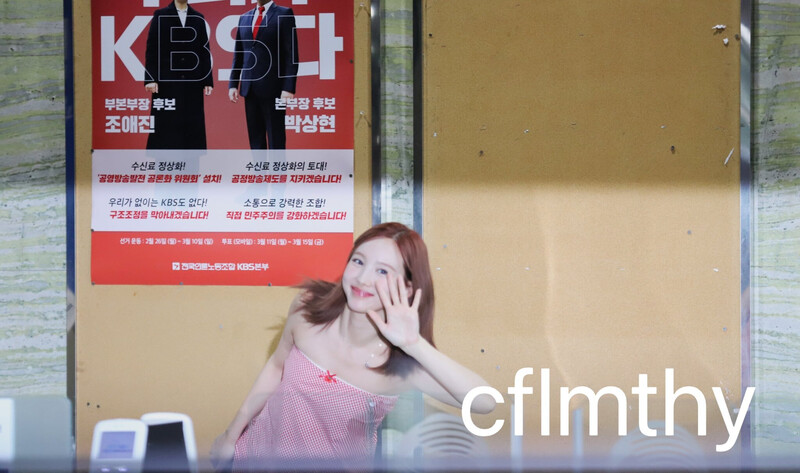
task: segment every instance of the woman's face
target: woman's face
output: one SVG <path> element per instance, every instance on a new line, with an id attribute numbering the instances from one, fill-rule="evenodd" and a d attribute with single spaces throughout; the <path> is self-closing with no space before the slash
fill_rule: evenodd
<path id="1" fill-rule="evenodd" d="M 396 281 L 396 277 L 403 277 L 405 273 L 401 254 L 395 242 L 388 238 L 377 238 L 364 243 L 356 249 L 347 264 L 342 277 L 342 285 L 346 295 L 348 307 L 354 312 L 365 313 L 369 310 L 376 311 L 381 311 L 383 307 L 378 295 L 377 287 L 380 283 L 386 289 L 388 281 L 387 276 L 392 276 L 392 281 Z"/>

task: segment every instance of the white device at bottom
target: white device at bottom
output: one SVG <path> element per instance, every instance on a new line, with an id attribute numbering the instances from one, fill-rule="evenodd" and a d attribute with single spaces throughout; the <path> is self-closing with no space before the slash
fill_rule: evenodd
<path id="1" fill-rule="evenodd" d="M 109 419 L 98 422 L 95 426 L 93 436 L 90 463 L 90 473 L 141 473 L 145 456 L 148 432 L 147 424 L 138 419 Z"/>
<path id="2" fill-rule="evenodd" d="M 5 471 L 9 471 L 14 458 L 15 444 L 15 422 L 14 399 L 8 398 L 2 398 L 0 401 L 0 472 Z"/>
<path id="3" fill-rule="evenodd" d="M 151 467 L 156 471 L 165 464 L 175 473 L 198 473 L 197 456 L 197 451 L 192 420 L 188 415 L 182 413 L 168 412 L 154 412 L 145 414 L 140 418 L 149 427 L 147 452 L 145 460 L 145 468 Z"/>

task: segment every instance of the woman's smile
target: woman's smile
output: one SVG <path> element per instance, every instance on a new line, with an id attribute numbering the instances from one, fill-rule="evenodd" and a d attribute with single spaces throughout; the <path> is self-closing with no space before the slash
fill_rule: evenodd
<path id="1" fill-rule="evenodd" d="M 355 286 L 351 286 L 351 290 L 353 295 L 357 297 L 366 298 L 374 296 L 374 294 L 370 292 L 362 290 Z"/>

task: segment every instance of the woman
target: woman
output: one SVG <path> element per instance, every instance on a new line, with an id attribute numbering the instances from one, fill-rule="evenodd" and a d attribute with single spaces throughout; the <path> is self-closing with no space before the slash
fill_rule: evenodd
<path id="1" fill-rule="evenodd" d="M 339 282 L 310 281 L 300 286 L 304 291 L 293 300 L 281 339 L 227 430 L 215 440 L 211 454 L 217 465 L 224 465 L 234 457 L 234 468 L 256 467 L 266 459 L 368 459 L 374 454 L 378 425 L 393 406 L 399 393 L 414 389 L 457 407 L 472 388 L 487 384 L 481 377 L 438 351 L 432 341 L 434 296 L 426 246 L 416 232 L 399 223 L 384 223 L 371 228 L 357 239 Z M 474 411 L 485 413 L 494 409 L 494 401 L 488 396 L 480 396 L 473 405 Z"/>
<path id="2" fill-rule="evenodd" d="M 145 90 L 152 94 L 151 114 L 154 118 L 154 132 L 148 136 L 146 149 L 207 149 L 204 107 L 204 96 L 210 95 L 213 89 L 212 60 L 210 53 L 206 22 L 202 14 L 189 5 L 187 0 L 175 0 L 167 6 L 155 11 L 148 32 L 145 57 Z"/>

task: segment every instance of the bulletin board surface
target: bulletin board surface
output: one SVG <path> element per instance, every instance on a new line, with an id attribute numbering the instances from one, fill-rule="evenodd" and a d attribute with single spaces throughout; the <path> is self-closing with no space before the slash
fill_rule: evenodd
<path id="1" fill-rule="evenodd" d="M 92 79 L 94 74 L 90 1 L 73 2 L 74 14 L 76 133 L 76 267 L 77 305 L 75 346 L 76 358 L 76 433 L 79 458 L 88 458 L 94 425 L 100 420 L 112 418 L 138 418 L 144 413 L 168 411 L 186 413 L 193 419 L 200 457 L 205 459 L 214 438 L 225 430 L 266 360 L 271 345 L 280 333 L 291 301 L 297 291 L 288 287 L 249 286 L 127 285 L 94 285 L 91 278 L 92 154 L 93 138 Z M 353 68 L 353 112 L 341 126 L 353 132 L 353 225 L 355 233 L 360 233 L 370 225 L 371 208 L 370 131 L 367 120 L 356 121 L 354 117 L 369 112 L 369 11 L 359 2 L 352 2 L 353 52 L 350 62 Z M 214 94 L 227 95 L 227 83 L 218 83 Z M 215 68 L 228 66 L 230 57 L 216 58 Z M 212 127 L 214 116 L 206 119 Z"/>
<path id="2" fill-rule="evenodd" d="M 650 421 L 665 420 L 666 368 L 674 369 L 675 388 L 694 385 L 704 393 L 708 411 L 708 436 L 698 438 L 702 451 L 713 456 L 727 434 L 711 388 L 720 387 L 731 410 L 741 403 L 740 341 L 739 76 L 739 1 L 727 0 L 701 2 L 619 0 L 463 1 L 423 1 L 424 236 L 431 253 L 437 296 L 436 335 L 440 348 L 477 370 L 503 394 L 520 368 L 533 367 L 535 372 L 525 380 L 535 391 L 525 402 L 524 454 L 575 453 L 576 433 L 560 437 L 559 388 L 617 386 L 627 394 L 628 432 L 636 431 L 640 404 L 631 391 L 644 373 L 658 393 L 649 397 Z M 586 453 L 605 454 L 618 441 L 616 401 L 600 402 L 600 436 L 587 438 L 588 404 L 572 400 L 569 414 L 582 413 Z M 506 419 L 504 430 L 490 439 L 498 453 L 510 450 L 509 400 L 479 424 L 488 428 L 496 418 Z M 550 369 L 550 436 L 541 435 L 539 372 Z M 698 421 L 697 403 L 683 396 L 676 403 L 676 424 L 696 434 Z"/>

